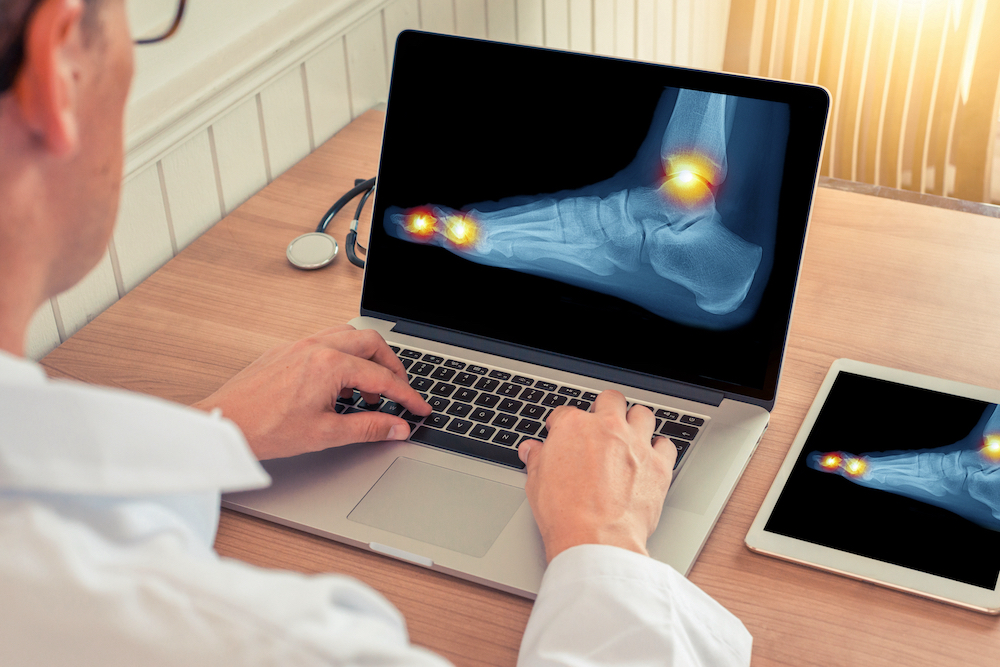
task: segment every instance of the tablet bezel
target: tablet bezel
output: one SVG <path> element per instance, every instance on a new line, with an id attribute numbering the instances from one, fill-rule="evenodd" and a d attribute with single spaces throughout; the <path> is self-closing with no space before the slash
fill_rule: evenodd
<path id="1" fill-rule="evenodd" d="M 847 359 L 838 359 L 832 365 L 791 446 L 745 539 L 745 544 L 751 551 L 894 589 L 994 615 L 1000 614 L 1000 581 L 993 591 L 984 588 L 801 540 L 767 531 L 765 527 L 805 445 L 838 375 L 845 372 L 987 402 L 1000 404 L 1000 391 Z"/>

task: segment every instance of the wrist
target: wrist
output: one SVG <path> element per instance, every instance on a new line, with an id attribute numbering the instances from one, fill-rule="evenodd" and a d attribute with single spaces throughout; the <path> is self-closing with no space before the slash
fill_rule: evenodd
<path id="1" fill-rule="evenodd" d="M 564 551 L 576 546 L 587 545 L 600 545 L 618 547 L 645 556 L 649 556 L 646 546 L 646 541 L 627 531 L 611 529 L 602 530 L 598 529 L 581 529 L 570 531 L 561 531 L 556 535 L 543 535 L 543 541 L 545 546 L 547 563 L 551 563 L 554 558 Z"/>

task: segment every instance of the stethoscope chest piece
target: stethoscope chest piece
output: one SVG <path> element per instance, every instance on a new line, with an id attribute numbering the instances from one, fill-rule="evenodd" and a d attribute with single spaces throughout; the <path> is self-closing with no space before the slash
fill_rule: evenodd
<path id="1" fill-rule="evenodd" d="M 321 268 L 331 263 L 337 255 L 339 248 L 337 241 L 328 234 L 320 232 L 313 232 L 299 236 L 288 245 L 286 252 L 286 257 L 291 264 L 299 269 L 310 270 Z"/>

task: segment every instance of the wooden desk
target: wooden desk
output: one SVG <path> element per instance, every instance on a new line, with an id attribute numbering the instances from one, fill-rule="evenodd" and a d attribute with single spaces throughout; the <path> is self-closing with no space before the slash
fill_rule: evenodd
<path id="1" fill-rule="evenodd" d="M 754 636 L 754 665 L 899 665 L 996 664 L 1000 650 L 1000 620 L 756 555 L 746 550 L 742 540 L 832 360 L 843 356 L 986 386 L 1000 387 L 1000 283 L 996 258 L 1000 250 L 1000 219 L 820 187 L 817 196 L 779 395 L 770 428 L 691 574 L 691 579 L 741 618 Z M 376 174 L 382 113 L 368 112 L 232 214 L 42 361 L 50 374 L 145 392 L 188 404 L 207 395 L 268 348 L 357 315 L 362 274 L 341 256 L 325 270 L 301 273 L 284 259 L 285 245 L 298 234 L 312 230 L 331 202 L 360 178 Z M 406 615 L 413 640 L 461 664 L 513 664 L 531 605 L 529 601 L 224 510 L 216 545 L 220 553 L 259 565 L 311 572 L 341 572 L 361 579 L 386 595 Z M 351 213 L 346 211 L 330 227 L 342 243 Z"/>

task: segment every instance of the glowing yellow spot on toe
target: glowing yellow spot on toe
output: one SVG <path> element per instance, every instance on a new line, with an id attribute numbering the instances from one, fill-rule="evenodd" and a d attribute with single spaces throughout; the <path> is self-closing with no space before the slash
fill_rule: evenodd
<path id="1" fill-rule="evenodd" d="M 478 225 L 470 216 L 459 216 L 455 215 L 448 218 L 445 222 L 445 227 L 444 234 L 449 241 L 459 248 L 471 248 L 475 246 L 480 236 L 480 230 Z"/>
<path id="2" fill-rule="evenodd" d="M 427 241 L 431 239 L 437 230 L 437 221 L 435 217 L 426 211 L 422 210 L 416 210 L 407 216 L 404 224 L 404 228 L 415 240 L 422 241 Z"/>
<path id="3" fill-rule="evenodd" d="M 988 461 L 995 462 L 1000 462 L 1000 434 L 990 434 L 985 437 L 980 452 Z"/>
<path id="4" fill-rule="evenodd" d="M 822 468 L 829 471 L 833 471 L 839 468 L 842 462 L 842 457 L 836 454 L 827 454 L 820 459 L 820 464 Z"/>
<path id="5" fill-rule="evenodd" d="M 847 461 L 844 467 L 845 471 L 850 475 L 855 477 L 863 475 L 867 469 L 868 465 L 867 461 L 863 458 L 860 457 L 856 458 L 852 458 Z"/>

